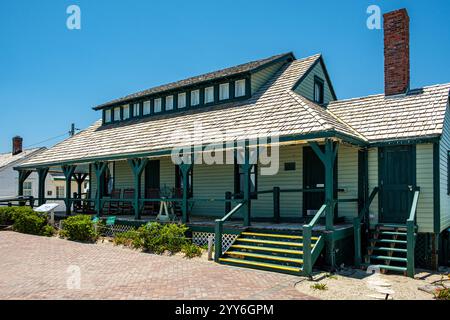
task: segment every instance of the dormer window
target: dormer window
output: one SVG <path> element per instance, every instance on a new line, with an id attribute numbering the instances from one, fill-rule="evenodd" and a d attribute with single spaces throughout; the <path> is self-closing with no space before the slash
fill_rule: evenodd
<path id="1" fill-rule="evenodd" d="M 171 96 L 167 96 L 165 100 L 165 109 L 166 111 L 170 111 L 173 110 L 174 106 L 174 99 L 172 95 Z"/>
<path id="2" fill-rule="evenodd" d="M 134 103 L 133 106 L 133 117 L 139 117 L 140 115 L 140 104 L 138 103 Z"/>
<path id="3" fill-rule="evenodd" d="M 123 108 L 123 120 L 126 120 L 130 118 L 130 105 L 124 105 Z"/>
<path id="4" fill-rule="evenodd" d="M 149 115 L 151 112 L 151 105 L 150 101 L 145 101 L 143 105 L 143 113 L 144 117 L 145 115 Z"/>
<path id="5" fill-rule="evenodd" d="M 210 103 L 214 102 L 214 87 L 213 86 L 205 88 L 205 103 Z"/>
<path id="6" fill-rule="evenodd" d="M 239 80 L 235 81 L 235 97 L 240 97 L 245 96 L 246 90 L 245 83 L 245 79 L 241 79 L 243 80 Z"/>
<path id="7" fill-rule="evenodd" d="M 118 121 L 122 120 L 121 113 L 121 107 L 117 107 L 115 108 L 114 109 L 114 121 Z"/>
<path id="8" fill-rule="evenodd" d="M 181 93 L 179 94 L 178 95 L 178 99 L 177 106 L 180 110 L 180 108 L 185 108 L 186 106 L 186 93 Z"/>
<path id="9" fill-rule="evenodd" d="M 229 83 L 222 83 L 224 84 L 220 84 L 219 89 L 219 100 L 225 100 L 229 99 Z"/>
<path id="10" fill-rule="evenodd" d="M 191 106 L 195 106 L 199 105 L 200 101 L 200 90 L 194 90 L 192 91 L 191 92 Z"/>
<path id="11" fill-rule="evenodd" d="M 104 119 L 105 123 L 110 123 L 112 120 L 112 116 L 111 109 L 107 109 L 106 111 L 105 109 L 105 117 Z"/>
<path id="12" fill-rule="evenodd" d="M 158 98 L 154 100 L 154 112 L 157 113 L 161 112 L 162 110 L 162 99 L 160 98 Z"/>
<path id="13" fill-rule="evenodd" d="M 319 104 L 323 104 L 324 102 L 324 81 L 318 77 L 316 75 L 314 78 L 314 102 L 318 103 Z"/>

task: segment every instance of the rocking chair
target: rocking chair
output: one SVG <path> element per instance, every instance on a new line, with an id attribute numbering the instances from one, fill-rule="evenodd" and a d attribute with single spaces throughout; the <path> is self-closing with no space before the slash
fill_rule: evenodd
<path id="1" fill-rule="evenodd" d="M 134 208 L 131 200 L 134 200 L 135 194 L 135 190 L 133 189 L 126 189 L 124 190 L 123 199 L 128 201 L 122 202 L 120 206 L 122 213 L 127 214 L 132 214 Z"/>

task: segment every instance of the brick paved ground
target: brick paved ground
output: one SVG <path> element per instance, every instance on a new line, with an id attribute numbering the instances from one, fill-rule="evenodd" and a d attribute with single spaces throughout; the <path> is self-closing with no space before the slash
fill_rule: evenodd
<path id="1" fill-rule="evenodd" d="M 254 270 L 229 267 L 198 259 L 188 260 L 178 256 L 167 257 L 147 254 L 108 245 L 83 244 L 55 238 L 39 237 L 4 231 L 0 233 L 0 299 L 216 299 L 308 299 L 311 298 L 297 291 L 293 285 L 300 279 L 292 276 Z M 81 273 L 81 289 L 68 289 L 67 284 L 71 272 L 70 266 L 78 266 Z"/>

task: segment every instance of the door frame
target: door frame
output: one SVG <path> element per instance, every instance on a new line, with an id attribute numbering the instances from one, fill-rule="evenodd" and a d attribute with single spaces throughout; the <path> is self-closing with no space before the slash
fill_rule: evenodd
<path id="1" fill-rule="evenodd" d="M 414 189 L 417 185 L 417 175 L 416 144 L 400 144 L 396 145 L 392 145 L 388 146 L 378 147 L 378 159 L 377 157 L 378 165 L 378 184 L 379 188 L 378 203 L 378 219 L 377 223 L 390 223 L 383 221 L 383 214 L 383 191 L 384 193 L 382 181 L 385 180 L 385 163 L 383 158 L 383 154 L 387 148 L 404 147 L 409 147 L 410 156 L 410 160 L 412 163 L 411 170 L 413 171 L 411 172 L 413 184 L 412 184 Z"/>

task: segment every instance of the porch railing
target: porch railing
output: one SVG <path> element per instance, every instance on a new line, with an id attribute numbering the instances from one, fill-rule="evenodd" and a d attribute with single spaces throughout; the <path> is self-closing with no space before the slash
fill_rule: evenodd
<path id="1" fill-rule="evenodd" d="M 355 258 L 355 265 L 358 269 L 360 266 L 362 261 L 361 234 L 361 222 L 364 221 L 367 225 L 368 221 L 368 214 L 370 206 L 375 197 L 379 191 L 379 187 L 375 187 L 372 191 L 367 202 L 365 204 L 363 208 L 360 212 L 358 216 L 353 220 L 354 232 L 354 236 Z"/>
<path id="2" fill-rule="evenodd" d="M 312 249 L 312 232 L 314 227 L 318 222 L 322 214 L 325 212 L 327 205 L 324 204 L 315 215 L 311 221 L 307 224 L 303 226 L 303 273 L 309 276 L 312 272 L 312 267 L 314 263 L 317 259 L 324 245 L 324 241 L 321 235 Z"/>
<path id="3" fill-rule="evenodd" d="M 6 198 L 0 199 L 0 206 L 6 206 L 10 207 L 17 206 L 26 206 L 27 202 L 32 209 L 34 206 L 35 198 L 31 196 L 29 197 L 22 197 Z"/>
<path id="4" fill-rule="evenodd" d="M 410 277 L 414 277 L 415 271 L 415 261 L 414 257 L 416 234 L 415 235 L 416 229 L 416 214 L 419 196 L 420 194 L 420 188 L 417 187 L 414 192 L 414 194 L 410 212 L 409 217 L 406 222 L 407 228 L 407 275 Z"/>
<path id="5" fill-rule="evenodd" d="M 222 254 L 222 242 L 223 226 L 224 222 L 228 220 L 229 219 L 241 209 L 245 203 L 245 201 L 238 203 L 228 214 L 227 213 L 224 217 L 220 219 L 216 219 L 215 222 L 215 250 L 214 259 L 217 263 Z"/>

